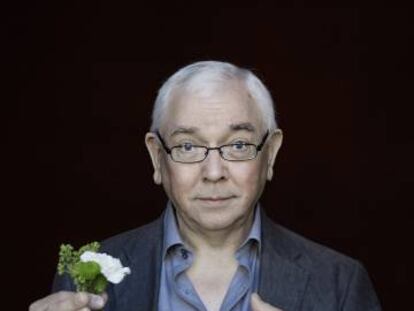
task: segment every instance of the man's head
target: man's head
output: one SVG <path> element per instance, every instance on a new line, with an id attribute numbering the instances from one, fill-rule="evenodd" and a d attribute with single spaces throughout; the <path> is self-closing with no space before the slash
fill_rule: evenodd
<path id="1" fill-rule="evenodd" d="M 271 96 L 260 80 L 249 71 L 227 63 L 217 62 L 199 62 L 183 68 L 168 79 L 160 90 L 154 107 L 151 131 L 146 136 L 146 142 L 154 167 L 154 181 L 158 184 L 162 184 L 168 196 L 176 208 L 179 223 L 195 230 L 224 230 L 242 226 L 252 219 L 253 209 L 263 190 L 266 181 L 272 178 L 274 161 L 282 140 L 281 131 L 277 129 Z M 207 156 L 194 163 L 181 163 L 192 159 L 187 154 L 193 152 L 195 146 L 218 147 L 223 145 L 231 145 L 221 149 L 210 150 Z M 259 145 L 263 141 L 263 147 L 259 150 L 249 144 Z M 170 154 L 170 150 L 176 146 L 182 146 L 174 149 L 179 153 Z M 245 156 L 243 152 L 248 148 L 251 156 Z M 204 153 L 208 150 L 200 148 Z"/>

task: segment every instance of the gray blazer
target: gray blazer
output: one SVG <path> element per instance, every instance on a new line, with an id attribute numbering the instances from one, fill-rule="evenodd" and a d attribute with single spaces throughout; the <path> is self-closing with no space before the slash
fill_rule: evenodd
<path id="1" fill-rule="evenodd" d="M 259 288 L 259 294 L 263 300 L 285 311 L 340 311 L 377 311 L 381 308 L 367 273 L 360 263 L 352 259 L 302 237 L 273 222 L 263 214 L 262 219 L 262 241 L 261 268 Z M 115 286 L 110 285 L 107 291 L 110 296 L 105 311 L 148 311 L 157 309 L 160 275 L 162 240 L 163 234 L 162 217 L 155 221 L 142 227 L 115 236 L 103 242 L 101 250 L 121 259 L 122 263 L 131 268 L 132 274 L 128 276 L 119 284 Z M 73 285 L 67 277 L 56 276 L 52 291 L 67 290 L 73 290 Z"/>

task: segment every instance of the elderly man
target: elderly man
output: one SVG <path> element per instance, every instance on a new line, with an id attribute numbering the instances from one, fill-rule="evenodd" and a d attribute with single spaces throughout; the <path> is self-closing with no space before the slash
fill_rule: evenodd
<path id="1" fill-rule="evenodd" d="M 56 278 L 53 291 L 60 291 L 32 304 L 31 310 L 87 310 L 101 308 L 106 303 L 105 310 L 117 311 L 148 310 L 175 310 L 179 311 L 208 310 L 261 311 L 280 310 L 342 310 L 355 311 L 381 310 L 365 269 L 356 261 L 303 238 L 272 222 L 264 213 L 258 202 L 267 181 L 272 179 L 274 162 L 282 141 L 282 132 L 276 125 L 272 99 L 265 86 L 252 72 L 227 63 L 208 61 L 195 63 L 181 69 L 168 79 L 160 89 L 154 108 L 151 130 L 144 139 L 153 163 L 155 183 L 163 186 L 170 200 L 161 218 L 148 225 L 106 240 L 103 244 L 103 251 L 119 257 L 124 264 L 131 267 L 132 273 L 120 284 L 109 288 L 106 296 L 95 296 L 84 293 L 72 294 L 73 285 L 65 278 Z"/>

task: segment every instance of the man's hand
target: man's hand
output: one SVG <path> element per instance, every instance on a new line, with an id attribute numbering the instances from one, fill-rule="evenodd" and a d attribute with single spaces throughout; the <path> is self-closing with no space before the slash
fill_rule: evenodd
<path id="1" fill-rule="evenodd" d="M 263 301 L 258 294 L 254 293 L 253 293 L 251 297 L 251 302 L 252 310 L 255 311 L 282 311 L 282 310 L 271 305 Z"/>
<path id="2" fill-rule="evenodd" d="M 87 311 L 92 310 L 103 309 L 104 306 L 107 300 L 107 296 L 105 293 L 101 295 L 95 295 L 87 293 L 81 292 L 77 293 L 65 291 L 62 291 L 57 293 L 49 295 L 42 299 L 36 301 L 29 306 L 29 311 Z"/>

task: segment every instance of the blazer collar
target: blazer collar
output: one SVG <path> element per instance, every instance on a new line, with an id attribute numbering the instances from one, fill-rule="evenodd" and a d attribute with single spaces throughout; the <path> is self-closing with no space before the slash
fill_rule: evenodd
<path id="1" fill-rule="evenodd" d="M 293 245 L 281 227 L 275 224 L 263 213 L 262 216 L 262 247 L 260 269 L 259 294 L 264 301 L 285 311 L 291 311 L 299 309 L 305 293 L 309 279 L 309 272 L 307 271 L 298 264 L 298 260 L 302 255 L 291 245 Z"/>
<path id="2" fill-rule="evenodd" d="M 123 241 L 123 261 L 126 265 L 131 267 L 131 274 L 122 282 L 111 288 L 113 291 L 113 300 L 114 310 L 133 311 L 156 311 L 158 307 L 158 298 L 160 282 L 161 261 L 162 253 L 162 238 L 163 234 L 162 221 L 162 216 L 159 219 L 137 230 L 132 231 L 130 235 L 130 239 Z"/>

